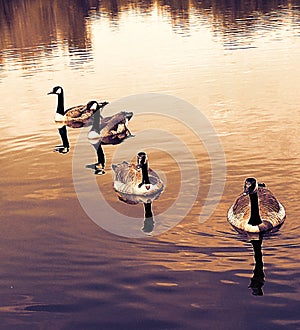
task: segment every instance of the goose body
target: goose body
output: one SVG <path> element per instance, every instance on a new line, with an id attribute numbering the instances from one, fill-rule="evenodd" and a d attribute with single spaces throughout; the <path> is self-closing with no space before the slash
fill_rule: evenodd
<path id="1" fill-rule="evenodd" d="M 109 117 L 101 118 L 100 111 L 96 111 L 94 114 L 93 125 L 88 135 L 88 139 L 93 140 L 95 139 L 98 140 L 100 139 L 103 143 L 108 144 L 115 144 L 119 143 L 127 137 L 132 136 L 127 126 L 129 121 L 132 117 L 134 113 L 130 112 L 122 111 L 114 115 Z"/>
<path id="2" fill-rule="evenodd" d="M 72 107 L 64 111 L 64 94 L 62 86 L 57 86 L 52 89 L 48 94 L 49 95 L 54 94 L 58 96 L 58 100 L 57 107 L 55 115 L 55 122 L 64 122 L 68 123 L 68 126 L 75 127 L 80 127 L 84 124 L 88 122 L 88 121 L 97 110 L 101 109 L 109 103 L 105 101 L 100 103 L 96 101 L 90 101 L 85 105 L 80 105 Z"/>
<path id="3" fill-rule="evenodd" d="M 258 184 L 255 178 L 249 178 L 245 180 L 244 193 L 238 196 L 234 204 L 229 208 L 227 218 L 229 223 L 239 232 L 257 233 L 278 230 L 283 223 L 286 217 L 285 210 L 281 203 L 276 198 L 270 190 L 263 184 Z"/>
<path id="4" fill-rule="evenodd" d="M 148 167 L 148 161 L 147 156 L 144 152 L 140 152 L 137 156 L 137 164 L 125 162 L 118 164 L 113 164 L 112 168 L 114 172 L 114 189 L 118 192 L 129 195 L 151 196 L 159 194 L 163 191 L 164 185 L 162 181 L 159 177 L 157 173 Z"/>

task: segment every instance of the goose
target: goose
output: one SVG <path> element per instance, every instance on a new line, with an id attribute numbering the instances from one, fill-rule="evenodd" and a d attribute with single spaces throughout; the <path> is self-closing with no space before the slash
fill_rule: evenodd
<path id="1" fill-rule="evenodd" d="M 121 142 L 126 138 L 132 136 L 127 126 L 129 121 L 132 117 L 134 113 L 130 112 L 122 111 L 112 116 L 107 117 L 103 118 L 100 113 L 100 111 L 95 111 L 94 115 L 92 128 L 88 134 L 88 140 L 100 139 L 104 144 L 117 144 Z"/>
<path id="2" fill-rule="evenodd" d="M 161 193 L 164 189 L 164 185 L 162 181 L 156 172 L 149 168 L 148 163 L 148 158 L 146 152 L 139 152 L 137 155 L 137 164 L 129 163 L 125 161 L 119 164 L 113 164 L 112 168 L 114 172 L 114 189 L 118 192 L 131 195 L 135 195 L 150 196 Z"/>
<path id="3" fill-rule="evenodd" d="M 96 101 L 90 101 L 85 105 L 80 105 L 72 107 L 64 111 L 64 94 L 62 86 L 55 86 L 47 95 L 55 94 L 58 96 L 57 111 L 56 109 L 55 120 L 57 122 L 64 122 L 75 123 L 70 127 L 80 127 L 89 120 L 94 113 L 98 110 L 102 108 L 109 103 L 105 101 L 100 103 Z"/>
<path id="4" fill-rule="evenodd" d="M 233 205 L 229 208 L 227 218 L 228 222 L 232 225 L 235 230 L 242 233 L 255 233 L 275 231 L 279 229 L 285 220 L 286 215 L 285 210 L 281 203 L 277 200 L 270 190 L 267 189 L 265 183 L 258 183 L 255 178 L 246 178 L 244 185 L 244 192 L 238 197 Z"/>

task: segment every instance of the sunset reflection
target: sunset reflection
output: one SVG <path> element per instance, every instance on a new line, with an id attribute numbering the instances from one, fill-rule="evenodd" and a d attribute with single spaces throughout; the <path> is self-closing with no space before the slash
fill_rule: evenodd
<path id="1" fill-rule="evenodd" d="M 39 57 L 49 57 L 54 55 L 58 45 L 63 49 L 71 54 L 79 50 L 83 53 L 89 54 L 91 47 L 91 38 L 87 19 L 90 9 L 97 5 L 97 1 L 64 1 L 62 2 L 54 0 L 45 2 L 29 1 L 0 1 L 0 31 L 1 35 L 0 44 L 0 62 L 4 63 L 4 58 L 9 57 L 20 57 L 25 69 L 28 62 L 40 61 Z M 86 59 L 92 55 L 85 55 Z"/>
<path id="2" fill-rule="evenodd" d="M 286 17 L 275 14 L 279 5 L 293 11 L 293 17 L 299 17 L 298 1 L 277 1 L 267 2 L 248 1 L 246 5 L 241 2 L 235 3 L 231 1 L 167 1 L 153 0 L 143 1 L 121 0 L 105 0 L 100 2 L 96 0 L 74 1 L 70 0 L 61 2 L 57 0 L 43 2 L 26 0 L 28 1 L 0 1 L 0 31 L 1 35 L 0 44 L 0 63 L 4 63 L 6 58 L 16 57 L 20 58 L 25 68 L 28 62 L 33 66 L 35 61 L 39 62 L 41 57 L 50 57 L 55 55 L 57 47 L 66 52 L 79 56 L 79 62 L 88 61 L 92 58 L 92 41 L 90 21 L 93 12 L 97 15 L 93 18 L 100 19 L 107 18 L 117 25 L 124 12 L 132 12 L 141 15 L 150 15 L 157 14 L 162 17 L 168 17 L 175 32 L 189 37 L 190 30 L 203 21 L 211 26 L 212 31 L 223 33 L 225 43 L 234 44 L 238 33 L 239 38 L 244 34 L 245 38 L 261 28 L 261 20 L 269 21 L 270 29 L 274 25 L 280 25 Z"/>
<path id="3" fill-rule="evenodd" d="M 297 327 L 299 304 L 300 245 L 299 222 L 300 132 L 299 128 L 300 40 L 300 1 L 132 0 L 0 0 L 0 54 L 1 126 L 0 147 L 2 173 L 0 238 L 1 329 L 125 329 L 233 329 Z M 241 181 L 253 176 L 265 183 L 285 206 L 287 217 L 284 227 L 262 241 L 259 236 L 244 239 L 228 224 L 227 213 L 234 197 L 242 193 Z M 133 201 L 115 194 L 112 164 L 133 160 L 139 151 L 145 151 L 166 187 L 158 199 Z M 99 118 L 83 128 L 83 123 L 54 122 L 58 101 L 46 95 L 55 85 L 64 89 L 64 110 L 94 100 L 110 100 Z M 108 129 L 117 133 L 117 138 L 100 134 L 106 119 L 124 111 L 134 114 L 130 120 L 131 139 L 114 124 Z"/>

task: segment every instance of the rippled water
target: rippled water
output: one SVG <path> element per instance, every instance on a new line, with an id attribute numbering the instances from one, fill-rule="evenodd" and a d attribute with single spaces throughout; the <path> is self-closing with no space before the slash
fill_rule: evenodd
<path id="1" fill-rule="evenodd" d="M 299 1 L 245 2 L 234 5 L 226 1 L 146 1 L 46 1 L 0 1 L 0 65 L 1 129 L 0 144 L 2 181 L 1 190 L 1 238 L 0 315 L 2 329 L 214 329 L 299 328 L 299 202 L 299 137 L 300 21 Z M 89 128 L 77 129 L 67 128 L 71 147 L 68 154 L 53 153 L 54 146 L 61 143 L 54 117 L 56 98 L 47 94 L 56 84 L 64 87 L 66 108 L 93 99 L 111 101 L 103 112 L 108 115 L 124 109 L 135 112 L 128 126 L 135 136 L 118 145 L 104 145 L 107 175 L 97 177 L 89 166 L 96 161 L 95 148 L 84 139 Z M 248 287 L 254 271 L 254 250 L 248 239 L 235 233 L 226 220 L 227 210 L 241 190 L 244 178 L 254 176 L 266 183 L 286 208 L 287 220 L 280 231 L 263 239 L 262 247 L 264 279 L 263 296 L 254 296 Z M 143 204 L 128 205 L 118 199 L 112 188 L 111 163 L 129 157 L 133 159 L 141 147 L 149 154 L 150 166 L 159 171 L 167 184 L 164 192 L 152 205 L 155 223 L 152 234 L 146 234 L 141 230 L 145 224 Z M 87 214 L 81 198 L 98 202 L 94 219 Z M 209 213 L 204 205 L 217 206 L 205 223 L 198 217 Z M 216 189 L 223 189 L 224 193 L 209 195 Z M 256 273 L 261 275 L 261 265 L 258 259 Z"/>

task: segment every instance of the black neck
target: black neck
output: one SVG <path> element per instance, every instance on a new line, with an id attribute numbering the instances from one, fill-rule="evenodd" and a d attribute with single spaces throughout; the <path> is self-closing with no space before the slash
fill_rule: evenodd
<path id="1" fill-rule="evenodd" d="M 142 173 L 143 181 L 142 179 L 143 184 L 150 184 L 150 182 L 148 172 L 148 164 L 146 161 L 146 163 L 142 165 Z"/>
<path id="2" fill-rule="evenodd" d="M 100 133 L 100 110 L 97 110 L 94 114 L 92 129 L 94 131 L 98 133 Z"/>
<path id="3" fill-rule="evenodd" d="M 57 108 L 56 112 L 59 114 L 64 115 L 64 96 L 62 91 L 59 95 L 58 93 L 58 99 Z"/>
<path id="4" fill-rule="evenodd" d="M 258 197 L 258 196 L 257 192 L 252 192 L 254 193 L 249 194 L 250 200 L 251 211 L 250 214 L 250 218 L 248 222 L 248 224 L 254 225 L 258 225 L 262 223 L 259 212 Z"/>

